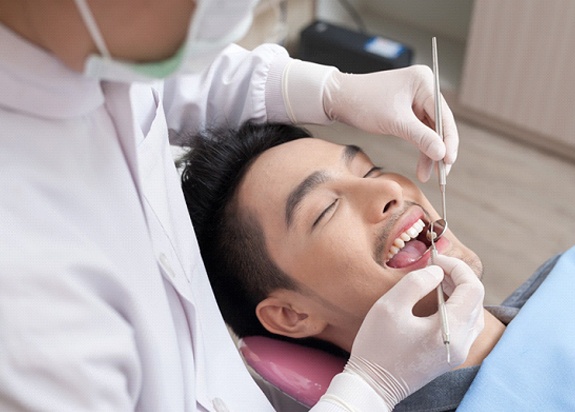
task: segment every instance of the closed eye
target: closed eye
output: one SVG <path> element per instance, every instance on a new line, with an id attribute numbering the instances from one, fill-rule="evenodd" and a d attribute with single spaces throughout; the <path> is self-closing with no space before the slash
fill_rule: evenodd
<path id="1" fill-rule="evenodd" d="M 371 168 L 363 177 L 364 178 L 372 177 L 372 175 L 377 174 L 379 175 L 379 172 L 382 172 L 383 169 L 380 167 L 375 166 Z"/>
<path id="2" fill-rule="evenodd" d="M 312 230 L 316 227 L 327 214 L 336 206 L 339 199 L 337 199 L 332 203 L 324 210 L 321 213 L 313 223 L 312 226 Z M 373 166 L 362 178 L 377 177 L 382 172 L 383 168 L 381 167 Z"/>
<path id="3" fill-rule="evenodd" d="M 332 203 L 324 210 L 322 212 L 318 217 L 313 223 L 312 226 L 312 230 L 316 227 L 319 222 L 325 217 L 327 213 L 331 211 L 336 206 L 339 199 L 337 199 Z"/>

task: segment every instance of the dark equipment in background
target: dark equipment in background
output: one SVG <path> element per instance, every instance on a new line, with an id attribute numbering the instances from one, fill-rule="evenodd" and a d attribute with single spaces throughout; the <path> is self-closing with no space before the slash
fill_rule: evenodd
<path id="1" fill-rule="evenodd" d="M 329 23 L 317 20 L 301 31 L 297 58 L 308 61 L 335 66 L 343 72 L 358 74 L 404 67 L 411 65 L 414 50 L 396 41 L 378 36 L 358 32 Z"/>

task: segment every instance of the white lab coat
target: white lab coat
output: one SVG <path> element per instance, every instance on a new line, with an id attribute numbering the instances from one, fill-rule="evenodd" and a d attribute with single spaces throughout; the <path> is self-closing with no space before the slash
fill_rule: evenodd
<path id="1" fill-rule="evenodd" d="M 277 85 L 269 85 L 290 59 L 282 48 L 266 45 L 251 54 L 237 47 L 230 47 L 206 74 L 164 83 L 128 85 L 96 82 L 68 69 L 52 57 L 0 26 L 0 410 L 99 411 L 187 411 L 204 410 L 263 411 L 274 409 L 250 377 L 228 333 L 217 307 L 202 263 L 170 151 L 167 129 L 197 130 L 208 119 L 233 126 L 249 118 L 260 120 L 287 120 Z M 339 384 L 378 404 L 375 392 L 348 376 Z M 325 403 L 322 410 L 338 407 Z"/>

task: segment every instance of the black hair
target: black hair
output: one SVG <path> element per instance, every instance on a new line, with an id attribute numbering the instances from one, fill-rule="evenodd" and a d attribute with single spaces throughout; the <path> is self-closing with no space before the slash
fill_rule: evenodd
<path id="1" fill-rule="evenodd" d="M 278 267 L 271 259 L 265 245 L 265 237 L 257 217 L 239 209 L 236 196 L 238 187 L 250 166 L 260 154 L 271 148 L 290 141 L 311 136 L 307 130 L 292 125 L 272 123 L 258 124 L 247 122 L 237 129 L 224 128 L 208 130 L 183 138 L 192 149 L 178 161 L 178 166 L 182 168 L 182 186 L 187 206 L 197 237 L 201 253 L 216 300 L 225 321 L 237 336 L 241 337 L 254 335 L 271 336 L 285 340 L 293 340 L 269 333 L 261 324 L 256 315 L 256 306 L 277 289 L 298 290 L 298 284 Z M 333 351 L 340 352 L 333 345 L 311 338 L 296 342 Z"/>
<path id="2" fill-rule="evenodd" d="M 198 241 L 203 260 L 219 306 L 225 320 L 238 336 L 262 335 L 267 333 L 255 315 L 256 305 L 266 298 L 271 291 L 281 288 L 295 290 L 295 282 L 274 264 L 266 250 L 264 236 L 257 219 L 239 211 L 235 197 L 238 186 L 252 162 L 267 149 L 295 139 L 309 136 L 308 132 L 298 127 L 280 124 L 256 124 L 247 122 L 238 129 L 214 129 L 204 131 L 192 138 L 192 150 L 179 160 L 184 167 L 182 174 L 182 185 L 187 205 Z"/>

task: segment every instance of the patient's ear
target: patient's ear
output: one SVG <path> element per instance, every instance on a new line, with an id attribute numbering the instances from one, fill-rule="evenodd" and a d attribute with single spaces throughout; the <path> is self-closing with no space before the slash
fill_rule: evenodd
<path id="1" fill-rule="evenodd" d="M 259 303 L 256 308 L 256 315 L 264 327 L 270 332 L 276 334 L 293 338 L 303 338 L 316 336 L 322 332 L 326 327 L 327 323 L 315 314 L 307 310 L 305 303 L 294 299 L 295 292 L 291 291 L 281 291 L 268 297 Z"/>

